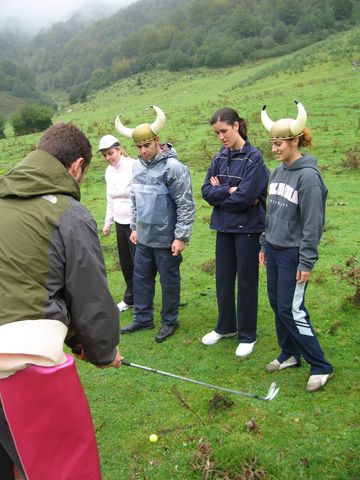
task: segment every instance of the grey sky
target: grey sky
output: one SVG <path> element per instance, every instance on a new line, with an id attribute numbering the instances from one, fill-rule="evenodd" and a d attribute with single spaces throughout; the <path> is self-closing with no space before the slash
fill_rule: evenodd
<path id="1" fill-rule="evenodd" d="M 63 20 L 66 21 L 75 13 L 80 11 L 88 17 L 93 19 L 106 17 L 110 15 L 115 11 L 135 1 L 136 0 L 1 0 L 0 30 L 7 29 L 14 31 L 29 33 L 36 33 L 39 29 L 48 27 L 52 24 Z"/>

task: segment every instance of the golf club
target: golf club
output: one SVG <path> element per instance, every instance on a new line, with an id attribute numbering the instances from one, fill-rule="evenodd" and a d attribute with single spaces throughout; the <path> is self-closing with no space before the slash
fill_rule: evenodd
<path id="1" fill-rule="evenodd" d="M 206 383 L 201 381 L 195 380 L 170 373 L 137 364 L 130 362 L 126 359 L 122 359 L 121 364 L 123 365 L 132 367 L 140 369 L 167 376 L 181 380 L 200 385 L 204 386 L 208 388 L 219 390 L 221 391 L 259 400 L 268 401 L 273 400 L 279 392 L 279 389 L 276 385 L 276 383 L 272 383 L 270 386 L 266 396 L 263 396 L 235 390 Z"/>

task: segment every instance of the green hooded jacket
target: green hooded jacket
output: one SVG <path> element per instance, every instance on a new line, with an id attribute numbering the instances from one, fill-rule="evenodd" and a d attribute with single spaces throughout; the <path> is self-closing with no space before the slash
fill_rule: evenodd
<path id="1" fill-rule="evenodd" d="M 119 338 L 119 314 L 108 288 L 103 257 L 95 221 L 89 212 L 80 202 L 80 187 L 60 161 L 44 151 L 35 150 L 7 174 L 0 178 L 0 325 L 23 320 L 53 319 L 63 322 L 70 330 L 66 342 L 70 347 L 81 344 L 88 359 L 95 364 L 108 364 L 114 359 Z"/>

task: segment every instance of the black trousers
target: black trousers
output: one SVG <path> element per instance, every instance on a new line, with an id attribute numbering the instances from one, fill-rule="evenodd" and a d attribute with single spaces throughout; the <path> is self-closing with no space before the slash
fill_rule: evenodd
<path id="1" fill-rule="evenodd" d="M 135 248 L 134 244 L 129 240 L 131 232 L 130 225 L 119 224 L 115 222 L 117 243 L 118 253 L 121 269 L 126 285 L 125 294 L 124 292 L 123 300 L 126 304 L 130 305 L 134 305 L 133 292 L 133 281 L 134 259 L 134 252 Z"/>
<path id="2" fill-rule="evenodd" d="M 218 322 L 214 330 L 220 334 L 224 334 L 238 332 L 238 343 L 253 343 L 256 339 L 258 300 L 258 287 L 259 265 L 258 254 L 260 249 L 259 240 L 259 234 L 242 234 L 217 232 L 216 245 L 216 286 L 218 306 Z M 237 277 L 237 295 L 235 297 L 236 279 Z"/>
<path id="3" fill-rule="evenodd" d="M 0 480 L 14 480 L 13 468 L 15 463 L 24 480 L 26 478 L 11 434 L 4 412 L 2 405 L 0 400 Z"/>

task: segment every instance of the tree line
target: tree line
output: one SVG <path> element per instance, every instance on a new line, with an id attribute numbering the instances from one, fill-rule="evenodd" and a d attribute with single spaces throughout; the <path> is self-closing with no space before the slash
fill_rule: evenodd
<path id="1" fill-rule="evenodd" d="M 71 103 L 85 100 L 89 92 L 103 88 L 124 77 L 153 69 L 166 69 L 174 71 L 195 67 L 219 68 L 280 55 L 288 53 L 323 39 L 337 31 L 348 29 L 359 22 L 360 14 L 359 2 L 354 0 L 254 0 L 141 0 L 119 11 L 114 15 L 81 29 L 74 18 L 67 22 L 61 22 L 42 32 L 32 39 L 22 43 L 12 53 L 13 63 L 19 71 L 11 82 L 9 78 L 10 60 L 0 62 L 0 91 L 7 88 L 15 95 L 29 96 L 37 90 L 42 92 L 67 91 Z M 9 42 L 6 48 L 14 50 L 14 44 Z"/>

